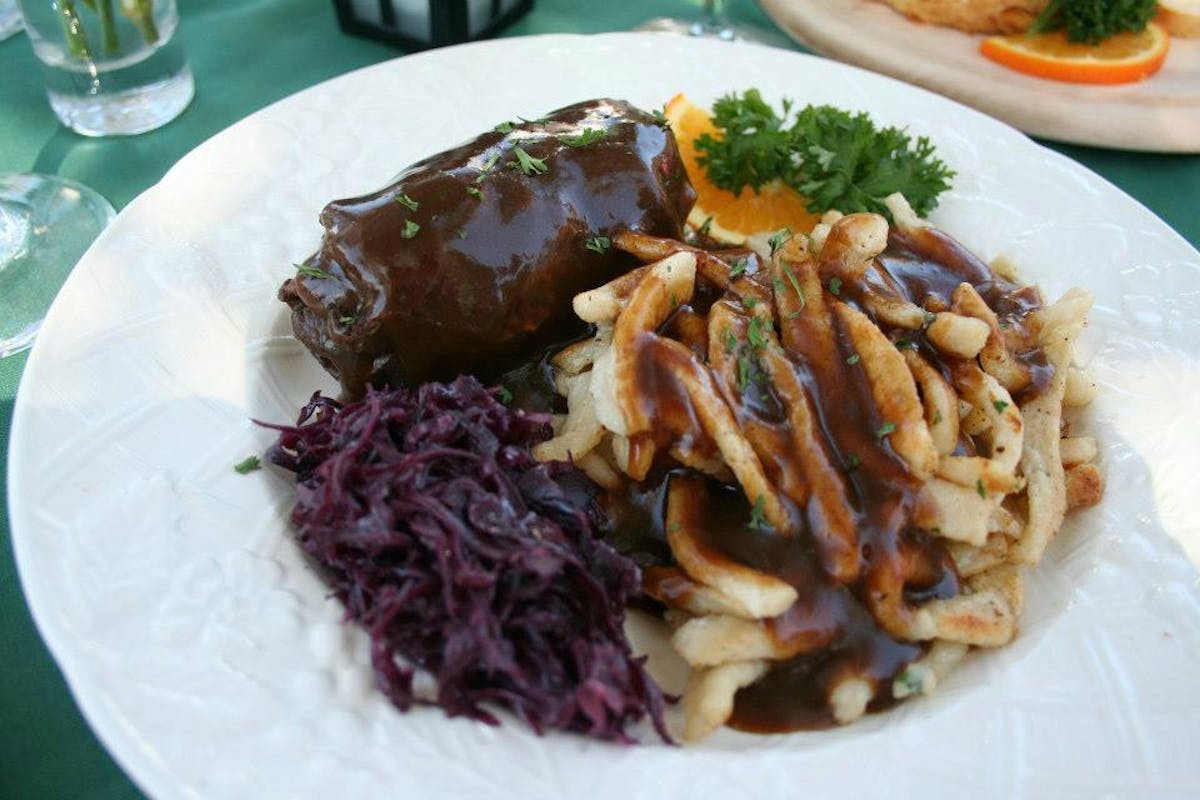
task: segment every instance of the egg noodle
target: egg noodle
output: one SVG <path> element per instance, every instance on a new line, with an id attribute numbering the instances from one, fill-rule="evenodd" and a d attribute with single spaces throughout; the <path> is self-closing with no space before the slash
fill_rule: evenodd
<path id="1" fill-rule="evenodd" d="M 757 252 L 712 252 L 669 239 L 624 232 L 612 245 L 638 257 L 644 265 L 574 298 L 574 311 L 595 333 L 553 357 L 555 381 L 569 411 L 557 420 L 555 437 L 534 450 L 539 460 L 571 459 L 602 487 L 614 492 L 668 472 L 660 524 L 672 559 L 645 567 L 644 590 L 664 606 L 674 648 L 692 669 L 683 698 L 686 739 L 700 739 L 726 723 L 754 731 L 850 723 L 867 712 L 931 690 L 973 648 L 1001 647 L 1016 636 L 1023 601 L 1022 568 L 1036 564 L 1070 508 L 1098 503 L 1103 490 L 1095 440 L 1068 434 L 1063 410 L 1087 404 L 1095 387 L 1072 363 L 1072 351 L 1092 302 L 1088 292 L 1075 288 L 1048 305 L 1035 287 L 1018 285 L 1003 264 L 990 269 L 914 214 L 901 195 L 887 201 L 894 225 L 878 214 L 829 212 L 809 235 L 752 236 Z M 808 717 L 787 711 L 792 704 L 817 709 Z"/>

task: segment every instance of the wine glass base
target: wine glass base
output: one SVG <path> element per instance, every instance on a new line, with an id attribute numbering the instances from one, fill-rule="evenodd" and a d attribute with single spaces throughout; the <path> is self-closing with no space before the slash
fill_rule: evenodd
<path id="1" fill-rule="evenodd" d="M 634 31 L 668 33 L 691 36 L 714 38 L 732 42 L 738 38 L 735 29 L 727 24 L 714 23 L 708 20 L 701 20 L 689 21 L 667 17 L 660 17 L 646 21 L 634 27 Z"/>
<path id="2" fill-rule="evenodd" d="M 115 216 L 112 206 L 94 190 L 75 182 L 55 176 L 20 173 L 0 175 L 0 359 L 29 348 L 38 333 L 42 320 L 66 278 L 84 252 Z"/>
<path id="3" fill-rule="evenodd" d="M 706 19 L 694 20 L 685 20 L 667 17 L 659 17 L 647 20 L 635 26 L 632 30 L 642 32 L 665 33 L 734 42 L 749 43 L 784 48 L 795 48 L 794 43 L 780 32 L 749 25 L 731 23 L 720 18 L 715 22 Z"/>
<path id="4" fill-rule="evenodd" d="M 42 321 L 40 319 L 7 338 L 0 339 L 0 359 L 19 353 L 31 347 L 41 327 Z"/>
<path id="5" fill-rule="evenodd" d="M 3 41 L 24 29 L 23 17 L 15 4 L 15 0 L 0 0 L 0 41 Z"/>

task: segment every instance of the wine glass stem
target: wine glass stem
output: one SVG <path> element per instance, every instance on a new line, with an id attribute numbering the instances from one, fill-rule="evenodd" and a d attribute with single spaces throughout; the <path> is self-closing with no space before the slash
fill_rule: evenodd
<path id="1" fill-rule="evenodd" d="M 720 0 L 705 0 L 701 18 L 692 27 L 690 31 L 693 36 L 710 36 L 725 39 L 734 39 L 734 32 L 721 12 Z"/>

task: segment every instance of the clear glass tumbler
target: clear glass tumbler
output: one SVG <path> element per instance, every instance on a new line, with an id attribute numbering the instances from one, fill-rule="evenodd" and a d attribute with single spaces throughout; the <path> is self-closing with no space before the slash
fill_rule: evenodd
<path id="1" fill-rule="evenodd" d="M 86 186 L 58 176 L 29 173 L 0 173 L 0 358 L 19 352 L 31 344 L 51 303 L 74 266 L 95 239 L 114 218 L 115 212 L 107 200 Z"/>
<path id="2" fill-rule="evenodd" d="M 181 44 L 175 37 L 178 15 L 175 0 L 18 0 L 32 45 L 41 63 L 50 104 L 63 124 L 86 136 L 133 135 L 160 127 L 181 114 L 193 97 L 195 84 Z"/>

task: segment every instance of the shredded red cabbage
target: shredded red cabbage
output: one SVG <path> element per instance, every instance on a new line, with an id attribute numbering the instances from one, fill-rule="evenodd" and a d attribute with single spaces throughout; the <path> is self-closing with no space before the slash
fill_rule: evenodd
<path id="1" fill-rule="evenodd" d="M 404 711 L 420 700 L 413 694 L 414 665 L 436 678 L 438 704 L 449 714 L 498 724 L 485 705 L 505 706 L 536 730 L 565 729 L 608 740 L 632 742 L 625 728 L 648 716 L 663 739 L 670 741 L 662 720 L 664 698 L 622 633 L 625 602 L 640 589 L 638 568 L 595 536 L 589 515 L 590 495 L 571 489 L 587 482 L 571 464 L 536 462 L 529 447 L 550 437 L 549 416 L 508 409 L 474 378 L 461 377 L 452 383 L 369 391 L 362 401 L 343 405 L 316 392 L 301 412 L 296 427 L 274 426 L 280 437 L 267 455 L 271 462 L 296 473 L 297 502 L 291 516 L 301 547 L 320 564 L 347 613 L 370 633 L 376 682 L 395 705 Z"/>

